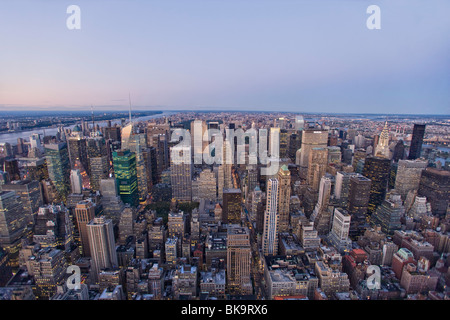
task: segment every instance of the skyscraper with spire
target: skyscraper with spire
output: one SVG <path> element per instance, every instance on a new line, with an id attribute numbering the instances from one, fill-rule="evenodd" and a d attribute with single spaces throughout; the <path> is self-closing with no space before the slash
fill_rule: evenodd
<path id="1" fill-rule="evenodd" d="M 379 140 L 377 145 L 375 149 L 375 155 L 381 157 L 385 158 L 390 159 L 391 157 L 389 146 L 389 132 L 388 125 L 387 121 L 386 121 L 383 129 L 379 137 Z"/>

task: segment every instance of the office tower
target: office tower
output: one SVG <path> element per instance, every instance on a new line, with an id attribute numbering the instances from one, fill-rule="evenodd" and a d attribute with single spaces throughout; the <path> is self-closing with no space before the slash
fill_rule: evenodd
<path id="1" fill-rule="evenodd" d="M 262 251 L 265 256 L 274 255 L 278 255 L 278 242 L 279 222 L 278 201 L 279 187 L 279 183 L 277 179 L 269 179 L 267 183 L 266 207 L 264 215 L 264 228 L 262 242 Z"/>
<path id="2" fill-rule="evenodd" d="M 15 270 L 18 266 L 19 251 L 21 247 L 21 238 L 25 235 L 26 225 L 25 215 L 23 213 L 23 206 L 20 201 L 19 198 L 14 191 L 0 191 L 0 246 L 8 252 L 11 267 Z"/>
<path id="3" fill-rule="evenodd" d="M 26 161 L 22 161 L 23 167 L 25 170 L 26 179 L 39 181 L 44 180 L 49 178 L 48 175 L 48 170 L 45 157 L 40 157 L 42 158 L 26 158 L 22 158 Z"/>
<path id="4" fill-rule="evenodd" d="M 119 223 L 121 214 L 125 207 L 125 205 L 118 194 L 116 180 L 117 179 L 111 178 L 107 179 L 100 179 L 100 192 L 102 196 L 103 215 L 107 218 L 112 220 L 114 225 L 116 225 Z"/>
<path id="5" fill-rule="evenodd" d="M 116 252 L 116 247 L 114 237 L 112 219 L 106 219 L 102 216 L 93 219 L 85 226 L 88 233 L 88 239 L 91 255 L 91 269 L 94 277 L 94 281 L 97 282 L 99 272 L 104 269 L 114 269 L 118 267 L 118 260 Z"/>
<path id="6" fill-rule="evenodd" d="M 157 161 L 157 157 L 156 148 L 154 147 L 149 147 L 145 149 L 144 148 L 143 152 L 145 163 L 146 161 L 147 170 L 148 176 L 147 174 L 148 182 L 148 190 L 151 191 L 153 186 L 157 184 L 158 182 Z"/>
<path id="7" fill-rule="evenodd" d="M 33 241 L 43 247 L 54 247 L 63 248 L 67 250 L 73 242 L 73 225 L 69 215 L 69 211 L 64 205 L 49 205 L 40 207 L 35 221 L 33 236 Z"/>
<path id="8" fill-rule="evenodd" d="M 40 134 L 36 133 L 33 133 L 30 137 L 30 151 L 34 149 L 38 149 L 39 151 L 39 152 L 43 153 L 44 150 L 43 149 L 42 142 L 40 138 Z"/>
<path id="9" fill-rule="evenodd" d="M 336 204 L 341 207 L 346 208 L 347 208 L 348 200 L 349 193 L 350 179 L 352 176 L 356 176 L 357 174 L 352 172 L 352 173 L 341 171 L 340 171 L 336 173 L 335 181 L 334 196 Z"/>
<path id="10" fill-rule="evenodd" d="M 394 148 L 392 159 L 395 162 L 399 162 L 399 160 L 403 160 L 405 157 L 405 145 L 403 141 L 404 140 L 399 140 L 396 144 Z"/>
<path id="11" fill-rule="evenodd" d="M 217 187 L 217 183 L 215 174 L 212 170 L 208 169 L 205 169 L 200 173 L 198 181 L 199 185 L 199 198 L 201 199 L 205 199 L 206 201 L 210 201 L 215 202 L 217 198 L 217 190 L 216 192 Z"/>
<path id="12" fill-rule="evenodd" d="M 367 178 L 360 174 L 355 175 L 350 177 L 349 186 L 348 201 L 347 210 L 351 217 L 350 234 L 352 238 L 354 238 L 362 234 L 364 231 L 367 220 L 367 211 L 369 203 L 371 186 L 372 183 L 370 179 Z"/>
<path id="13" fill-rule="evenodd" d="M 43 200 L 45 204 L 60 203 L 63 201 L 62 196 L 58 191 L 56 187 L 49 178 L 45 180 L 42 180 L 40 184 L 41 184 Z"/>
<path id="14" fill-rule="evenodd" d="M 10 181 L 20 180 L 20 171 L 18 161 L 17 159 L 10 158 L 12 159 L 4 159 L 3 166 L 3 171 L 7 173 Z"/>
<path id="15" fill-rule="evenodd" d="M 167 264 L 175 264 L 178 255 L 178 251 L 177 249 L 179 245 L 178 244 L 179 240 L 175 237 L 176 238 L 168 238 L 165 243 L 165 253 L 166 259 L 165 259 Z"/>
<path id="16" fill-rule="evenodd" d="M 414 160 L 399 160 L 398 165 L 395 182 L 395 189 L 401 196 L 404 201 L 409 191 L 414 190 L 418 190 L 422 173 L 422 172 L 427 166 L 428 162 L 418 159 Z"/>
<path id="17" fill-rule="evenodd" d="M 241 189 L 223 189 L 223 200 L 222 223 L 227 224 L 225 223 L 239 224 L 241 223 L 242 201 L 242 194 Z"/>
<path id="18" fill-rule="evenodd" d="M 192 195 L 192 165 L 190 145 L 186 147 L 177 145 L 171 148 L 170 169 L 171 179 L 172 193 L 172 197 L 180 201 L 191 201 Z"/>
<path id="19" fill-rule="evenodd" d="M 378 157 L 366 157 L 365 163 L 363 171 L 363 175 L 368 178 L 372 181 L 368 209 L 368 213 L 370 216 L 383 201 L 385 197 L 390 173 L 390 160 L 386 158 Z"/>
<path id="20" fill-rule="evenodd" d="M 11 144 L 10 144 L 7 142 L 0 142 L 0 158 L 10 158 L 12 155 L 12 151 Z"/>
<path id="21" fill-rule="evenodd" d="M 86 144 L 88 160 L 88 168 L 87 172 L 89 173 L 90 181 L 90 186 L 91 190 L 96 191 L 100 190 L 100 180 L 108 178 L 109 172 L 109 159 L 110 161 L 108 146 L 104 137 L 100 134 L 96 134 L 86 139 Z"/>
<path id="22" fill-rule="evenodd" d="M 321 178 L 325 175 L 328 162 L 328 148 L 313 148 L 309 150 L 309 158 L 307 174 L 307 183 L 314 191 L 318 191 Z"/>
<path id="23" fill-rule="evenodd" d="M 251 252 L 250 237 L 249 230 L 245 227 L 233 226 L 227 229 L 227 285 L 229 293 L 233 295 L 248 295 L 252 293 L 251 274 Z"/>
<path id="24" fill-rule="evenodd" d="M 349 233 L 350 227 L 351 217 L 346 210 L 336 208 L 334 211 L 332 226 L 331 231 L 328 237 L 328 241 L 341 253 L 349 252 L 352 248 L 352 242 L 349 238 Z"/>
<path id="25" fill-rule="evenodd" d="M 407 212 L 407 216 L 417 221 L 421 221 L 423 217 L 427 215 L 432 215 L 431 206 L 432 205 L 428 202 L 426 197 L 415 196 L 414 201 L 414 202 L 410 208 Z"/>
<path id="26" fill-rule="evenodd" d="M 383 251 L 382 261 L 381 265 L 386 266 L 391 266 L 392 262 L 393 255 L 398 251 L 398 246 L 392 242 L 388 241 L 383 244 L 382 253 Z"/>
<path id="27" fill-rule="evenodd" d="M 47 162 L 49 177 L 52 182 L 56 188 L 61 197 L 64 202 L 69 194 L 70 178 L 70 166 L 68 154 L 67 143 L 53 143 L 44 145 Z"/>
<path id="28" fill-rule="evenodd" d="M 288 150 L 289 144 L 290 135 L 288 130 L 281 128 L 279 131 L 279 158 L 285 158 L 289 157 L 289 148 Z"/>
<path id="29" fill-rule="evenodd" d="M 307 169 L 309 161 L 309 156 L 311 149 L 316 148 L 326 148 L 328 141 L 328 130 L 315 128 L 305 128 L 302 132 L 301 155 L 299 164 L 301 168 Z"/>
<path id="30" fill-rule="evenodd" d="M 207 131 L 207 123 L 202 120 L 195 120 L 190 123 L 191 146 L 192 153 L 193 159 L 195 164 L 201 164 L 203 161 L 203 154 L 204 150 L 207 154 L 209 151 L 205 149 L 208 145 L 208 141 L 203 141 L 203 137 Z"/>
<path id="31" fill-rule="evenodd" d="M 112 127 L 105 127 L 104 130 L 104 135 L 105 139 L 109 139 L 115 141 L 121 141 L 121 130 L 120 126 L 116 126 Z"/>
<path id="32" fill-rule="evenodd" d="M 444 217 L 448 211 L 448 209 L 450 198 L 450 171 L 440 169 L 432 168 L 427 168 L 422 171 L 422 175 L 420 181 L 418 192 L 418 196 L 425 196 L 428 200 L 430 202 L 433 215 Z"/>
<path id="33" fill-rule="evenodd" d="M 95 205 L 92 201 L 88 200 L 83 200 L 76 205 L 75 210 L 75 218 L 76 220 L 79 239 L 81 246 L 82 255 L 86 257 L 90 257 L 91 255 L 87 228 L 87 224 L 94 219 L 95 215 Z"/>
<path id="34" fill-rule="evenodd" d="M 81 172 L 85 170 L 89 173 L 89 166 L 87 153 L 86 146 L 86 138 L 79 135 L 79 132 L 74 132 L 72 136 L 68 137 L 67 142 L 68 154 L 70 162 L 70 168 L 73 169 L 79 168 Z"/>
<path id="35" fill-rule="evenodd" d="M 81 174 L 79 169 L 73 169 L 70 171 L 70 175 L 71 189 L 72 193 L 77 194 L 81 194 L 83 189 L 82 180 Z"/>
<path id="36" fill-rule="evenodd" d="M 333 163 L 337 164 L 341 162 L 342 157 L 341 150 L 339 147 L 335 146 L 329 146 L 328 148 L 327 146 L 328 152 L 328 157 L 327 162 L 328 164 Z"/>
<path id="37" fill-rule="evenodd" d="M 218 167 L 218 199 L 219 201 L 223 199 L 223 193 L 224 189 L 230 189 L 234 187 L 232 175 L 233 156 L 232 149 L 232 145 L 228 139 L 225 139 L 223 143 L 222 156 L 218 155 L 219 159 L 220 159 L 221 163 Z"/>
<path id="38" fill-rule="evenodd" d="M 27 224 L 33 224 L 35 215 L 39 209 L 39 207 L 43 205 L 43 198 L 42 196 L 39 182 L 34 180 L 19 180 L 9 184 L 5 184 L 1 185 L 1 190 L 6 191 L 14 191 L 18 195 L 23 206 L 24 213 Z"/>
<path id="39" fill-rule="evenodd" d="M 310 219 L 314 224 L 315 229 L 317 230 L 319 235 L 326 235 L 329 233 L 331 225 L 332 208 L 329 208 L 329 204 L 331 193 L 332 181 L 330 176 L 323 176 L 320 181 L 319 191 L 318 196 L 318 200 L 315 207 Z"/>
<path id="40" fill-rule="evenodd" d="M 248 189 L 247 190 L 247 194 L 251 194 L 259 184 L 259 176 L 258 174 L 259 172 L 256 165 L 248 165 L 247 168 L 247 185 Z"/>
<path id="41" fill-rule="evenodd" d="M 1 246 L 0 249 L 0 287 L 5 287 L 9 281 L 13 276 L 12 269 L 10 265 L 9 264 L 9 258 L 7 253 Z"/>
<path id="42" fill-rule="evenodd" d="M 148 273 L 148 283 L 149 293 L 153 295 L 156 299 L 161 299 L 162 295 L 163 295 L 164 281 L 164 272 L 162 267 L 161 267 L 156 263 L 154 263 Z"/>
<path id="43" fill-rule="evenodd" d="M 426 125 L 424 124 L 414 124 L 412 137 L 411 142 L 411 144 L 408 157 L 409 160 L 413 160 L 421 157 L 421 152 L 423 141 L 425 130 Z"/>
<path id="44" fill-rule="evenodd" d="M 290 219 L 289 221 L 290 208 L 291 188 L 291 179 L 290 172 L 287 166 L 283 164 L 280 168 L 278 172 L 278 203 L 279 225 L 279 232 L 284 232 L 288 231 Z"/>
<path id="45" fill-rule="evenodd" d="M 134 235 L 134 224 L 137 217 L 137 213 L 135 208 L 131 207 L 127 204 L 122 212 L 120 217 L 119 228 L 119 244 L 124 245 L 128 244 L 129 237 L 133 237 Z"/>
<path id="46" fill-rule="evenodd" d="M 353 156 L 352 163 L 353 171 L 356 172 L 357 172 L 357 168 L 359 160 L 365 160 L 367 154 L 365 149 L 356 149 Z"/>
<path id="47" fill-rule="evenodd" d="M 175 212 L 173 211 L 169 213 L 168 218 L 168 237 L 171 238 L 178 238 L 180 247 L 181 249 L 181 241 L 183 238 L 185 234 L 186 224 L 186 215 L 181 211 Z"/>
<path id="48" fill-rule="evenodd" d="M 377 225 L 381 226 L 381 231 L 387 235 L 393 236 L 395 230 L 399 230 L 402 224 L 401 224 L 400 220 L 405 214 L 405 210 L 400 194 L 396 193 L 394 189 L 394 191 L 390 193 L 389 198 L 385 199 L 382 204 L 378 207 L 371 217 L 371 222 L 373 225 Z"/>
<path id="49" fill-rule="evenodd" d="M 128 203 L 132 206 L 137 206 L 139 201 L 136 163 L 136 155 L 128 150 L 122 150 L 118 151 L 113 151 L 113 164 L 115 177 L 118 187 L 119 195 L 124 203 Z"/>
<path id="50" fill-rule="evenodd" d="M 294 164 L 296 160 L 296 155 L 298 150 L 301 149 L 302 133 L 302 131 L 298 131 L 289 135 L 288 152 L 288 156 L 291 160 Z"/>
<path id="51" fill-rule="evenodd" d="M 391 158 L 390 154 L 389 145 L 389 132 L 387 124 L 387 121 L 386 121 L 383 129 L 379 137 L 378 144 L 376 145 L 375 152 L 375 156 L 377 156 L 389 159 Z"/>
<path id="52" fill-rule="evenodd" d="M 49 300 L 57 291 L 57 287 L 64 285 L 64 281 L 66 276 L 66 270 L 67 266 L 63 250 L 48 247 L 40 250 L 34 255 L 30 257 L 28 262 L 30 271 L 32 272 L 35 282 L 35 287 L 36 289 L 35 294 L 39 300 Z"/>
<path id="53" fill-rule="evenodd" d="M 139 201 L 143 202 L 147 199 L 149 191 L 148 186 L 148 168 L 146 164 L 144 153 L 147 143 L 145 134 L 134 134 L 129 137 L 128 146 L 129 150 L 136 155 L 136 169 L 138 188 L 139 197 Z"/>

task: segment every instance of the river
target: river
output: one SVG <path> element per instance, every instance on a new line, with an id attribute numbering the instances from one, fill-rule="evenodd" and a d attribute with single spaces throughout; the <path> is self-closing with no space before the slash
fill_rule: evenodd
<path id="1" fill-rule="evenodd" d="M 6 142 L 12 145 L 17 145 L 17 139 L 21 138 L 28 141 L 32 133 L 38 133 L 43 134 L 45 130 L 45 135 L 56 135 L 58 128 L 52 127 L 50 128 L 37 128 L 32 130 L 26 131 L 6 133 L 0 134 L 0 142 Z M 178 112 L 168 111 L 161 112 L 163 113 L 146 116 L 136 118 L 132 118 L 134 122 L 145 121 L 157 118 L 173 115 Z M 111 125 L 120 124 L 122 118 L 111 120 Z M 94 123 L 97 124 L 101 127 L 107 126 L 107 121 L 99 121 Z M 73 128 L 74 125 L 70 125 L 63 128 Z"/>

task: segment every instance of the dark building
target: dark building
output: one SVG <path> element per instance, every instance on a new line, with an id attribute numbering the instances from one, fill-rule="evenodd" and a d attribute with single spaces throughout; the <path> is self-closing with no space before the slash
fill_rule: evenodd
<path id="1" fill-rule="evenodd" d="M 410 149 L 408 158 L 409 160 L 413 160 L 419 158 L 420 158 L 423 140 L 424 135 L 425 131 L 425 125 L 423 124 L 414 124 L 413 132 Z"/>
<path id="2" fill-rule="evenodd" d="M 431 205 L 432 213 L 439 216 L 444 217 L 448 209 L 450 198 L 450 171 L 427 167 L 422 173 L 419 186 L 418 194 L 421 196 L 425 196 Z"/>
<path id="3" fill-rule="evenodd" d="M 392 160 L 395 162 L 399 162 L 397 161 L 402 160 L 405 158 L 405 146 L 403 140 L 399 140 L 395 146 L 394 148 Z"/>
<path id="4" fill-rule="evenodd" d="M 223 203 L 222 222 L 225 224 L 229 223 L 236 224 L 240 224 L 241 222 L 242 193 L 240 189 L 224 189 L 223 194 Z"/>
<path id="5" fill-rule="evenodd" d="M 350 177 L 349 184 L 348 201 L 348 205 L 347 210 L 351 217 L 351 221 L 350 225 L 349 236 L 354 239 L 362 233 L 366 223 L 367 219 L 367 211 L 369 203 L 371 186 L 372 182 L 371 180 L 362 175 L 358 174 Z"/>
<path id="6" fill-rule="evenodd" d="M 115 178 L 116 179 L 119 193 L 119 195 L 124 203 L 128 203 L 132 206 L 137 206 L 139 200 L 137 176 L 136 159 L 136 154 L 127 150 L 123 150 L 119 151 L 113 151 L 113 163 Z"/>
<path id="7" fill-rule="evenodd" d="M 369 202 L 368 209 L 368 214 L 371 215 L 382 202 L 385 198 L 389 180 L 390 174 L 390 160 L 385 158 L 375 156 L 371 156 L 366 158 L 363 170 L 363 175 L 368 178 L 372 181 L 371 186 Z"/>

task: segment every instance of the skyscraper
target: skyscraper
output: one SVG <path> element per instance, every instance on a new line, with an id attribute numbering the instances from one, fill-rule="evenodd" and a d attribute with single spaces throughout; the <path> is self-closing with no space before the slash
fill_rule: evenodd
<path id="1" fill-rule="evenodd" d="M 387 120 L 383 129 L 379 137 L 378 143 L 376 146 L 375 151 L 375 155 L 378 156 L 389 159 L 391 158 L 389 146 L 389 132 L 387 122 Z"/>
<path id="2" fill-rule="evenodd" d="M 115 178 L 117 182 L 118 187 L 119 195 L 124 203 L 128 203 L 132 206 L 137 206 L 139 199 L 137 184 L 136 155 L 128 150 L 121 150 L 113 152 L 113 163 Z"/>
<path id="3" fill-rule="evenodd" d="M 398 165 L 395 182 L 395 189 L 401 196 L 404 201 L 409 191 L 414 190 L 418 190 L 422 173 L 422 172 L 427 166 L 428 162 L 418 159 L 414 160 L 399 160 Z"/>
<path id="4" fill-rule="evenodd" d="M 222 219 L 222 223 L 226 223 L 239 224 L 241 223 L 242 201 L 242 193 L 240 189 L 223 189 L 223 204 Z"/>
<path id="5" fill-rule="evenodd" d="M 427 199 L 431 205 L 432 213 L 441 217 L 444 217 L 448 211 L 448 209 L 450 198 L 450 171 L 445 170 L 441 170 L 434 168 L 426 168 L 422 173 L 419 186 L 418 195 L 427 197 Z"/>
<path id="6" fill-rule="evenodd" d="M 371 222 L 372 224 L 381 226 L 381 231 L 388 235 L 392 236 L 395 230 L 399 230 L 401 228 L 401 224 L 400 220 L 405 214 L 405 210 L 400 194 L 395 192 L 391 192 L 388 199 L 385 199 L 383 202 L 371 216 Z"/>
<path id="7" fill-rule="evenodd" d="M 71 192 L 77 194 L 81 194 L 83 189 L 82 180 L 81 174 L 79 169 L 72 169 L 70 172 L 70 178 L 71 188 Z"/>
<path id="8" fill-rule="evenodd" d="M 95 215 L 95 205 L 92 201 L 88 200 L 83 200 L 76 205 L 75 210 L 75 217 L 77 225 L 78 232 L 79 238 L 79 242 L 81 246 L 83 256 L 90 257 L 91 254 L 88 237 L 87 225 L 90 221 L 94 219 Z"/>
<path id="9" fill-rule="evenodd" d="M 190 146 L 180 146 L 178 145 L 171 148 L 170 169 L 171 179 L 172 193 L 172 197 L 178 200 L 183 201 L 191 201 L 192 197 L 192 166 L 191 153 Z"/>
<path id="10" fill-rule="evenodd" d="M 368 215 L 372 214 L 376 209 L 383 201 L 385 197 L 389 179 L 390 171 L 390 159 L 375 156 L 371 156 L 366 158 L 366 159 L 363 171 L 363 175 L 368 178 L 372 181 L 368 209 Z"/>
<path id="11" fill-rule="evenodd" d="M 106 219 L 102 216 L 93 219 L 88 223 L 86 227 L 88 234 L 88 239 L 91 253 L 92 263 L 91 265 L 95 281 L 98 281 L 99 272 L 103 269 L 113 269 L 118 267 L 118 262 L 114 237 L 112 219 Z"/>
<path id="12" fill-rule="evenodd" d="M 330 230 L 332 213 L 332 209 L 329 204 L 331 193 L 332 182 L 331 177 L 328 175 L 322 177 L 320 181 L 319 191 L 318 196 L 318 200 L 315 207 L 310 219 L 314 224 L 315 229 L 317 230 L 319 235 L 327 235 Z"/>
<path id="13" fill-rule="evenodd" d="M 290 206 L 291 188 L 291 177 L 290 172 L 287 166 L 283 164 L 280 168 L 278 172 L 278 184 L 279 182 L 278 191 L 278 202 L 279 224 L 279 231 L 284 232 L 288 231 L 289 223 Z"/>
<path id="14" fill-rule="evenodd" d="M 299 163 L 300 167 L 304 170 L 308 167 L 309 155 L 312 148 L 326 148 L 328 143 L 328 130 L 317 128 L 305 128 L 302 132 L 301 154 Z"/>
<path id="15" fill-rule="evenodd" d="M 349 186 L 348 201 L 347 210 L 351 217 L 351 223 L 349 232 L 352 238 L 354 238 L 360 235 L 364 232 L 365 225 L 367 221 L 367 209 L 369 204 L 371 185 L 371 180 L 367 178 L 360 174 L 350 177 Z"/>
<path id="16" fill-rule="evenodd" d="M 274 255 L 278 255 L 278 241 L 279 223 L 278 200 L 278 195 L 279 183 L 277 179 L 269 179 L 267 183 L 266 209 L 264 215 L 264 226 L 262 242 L 262 251 L 265 256 Z"/>
<path id="17" fill-rule="evenodd" d="M 350 227 L 351 217 L 346 210 L 336 208 L 334 211 L 332 226 L 331 231 L 328 237 L 328 241 L 339 251 L 342 253 L 350 251 L 352 247 L 352 243 L 349 237 L 349 233 Z"/>
<path id="18" fill-rule="evenodd" d="M 319 186 L 321 178 L 325 175 L 328 162 L 328 148 L 312 148 L 309 152 L 309 157 L 307 173 L 307 183 L 313 190 L 317 192 L 319 190 Z"/>
<path id="19" fill-rule="evenodd" d="M 61 197 L 64 202 L 69 194 L 70 184 L 70 166 L 68 154 L 67 143 L 52 143 L 50 144 L 46 144 L 44 145 L 47 162 L 49 177 L 56 188 Z"/>
<path id="20" fill-rule="evenodd" d="M 252 293 L 251 277 L 251 255 L 250 234 L 248 228 L 237 226 L 228 227 L 227 236 L 227 284 L 230 294 L 247 295 Z"/>
<path id="21" fill-rule="evenodd" d="M 413 160 L 419 158 L 420 158 L 423 141 L 425 130 L 425 124 L 414 124 L 412 137 L 411 142 L 411 144 L 408 157 L 409 160 Z"/>

